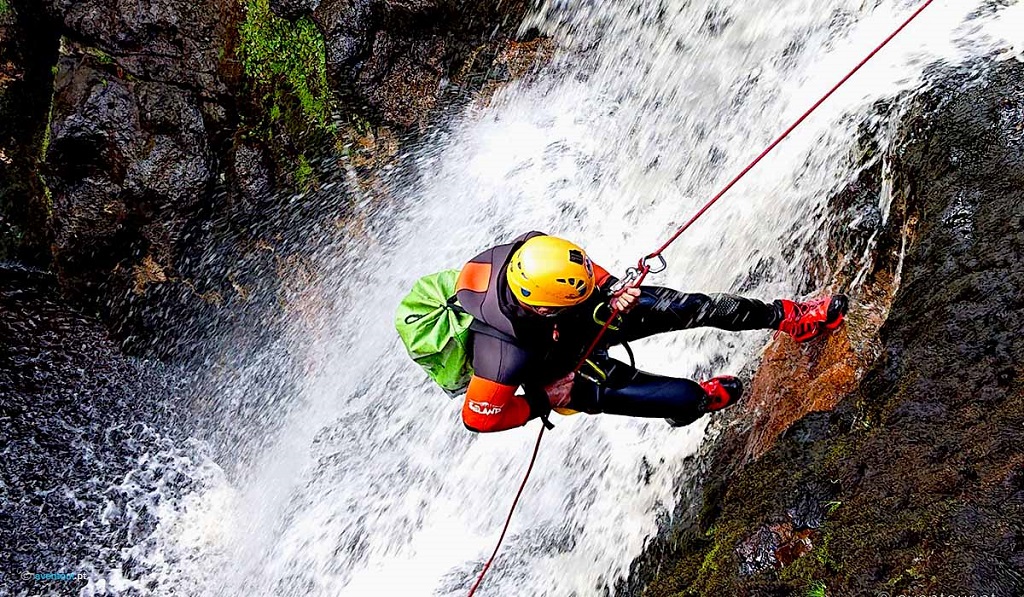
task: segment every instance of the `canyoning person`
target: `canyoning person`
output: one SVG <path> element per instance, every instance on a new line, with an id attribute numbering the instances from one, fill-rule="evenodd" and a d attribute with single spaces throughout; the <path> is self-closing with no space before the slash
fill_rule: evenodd
<path id="1" fill-rule="evenodd" d="M 650 374 L 607 355 L 611 346 L 665 332 L 708 326 L 731 331 L 766 329 L 783 331 L 802 343 L 842 324 L 847 308 L 847 298 L 841 294 L 801 303 L 781 298 L 770 303 L 728 294 L 698 294 L 645 285 L 611 296 L 610 291 L 616 279 L 592 261 L 581 247 L 561 238 L 530 231 L 509 243 L 490 248 L 470 260 L 458 274 L 455 299 L 473 318 L 469 347 L 472 370 L 461 413 L 467 429 L 483 433 L 516 428 L 539 416 L 545 420 L 552 409 L 668 419 L 673 426 L 688 425 L 704 414 L 733 404 L 743 395 L 743 383 L 734 376 L 719 376 L 702 382 Z M 621 312 L 579 372 L 572 373 L 610 313 L 609 302 Z"/>

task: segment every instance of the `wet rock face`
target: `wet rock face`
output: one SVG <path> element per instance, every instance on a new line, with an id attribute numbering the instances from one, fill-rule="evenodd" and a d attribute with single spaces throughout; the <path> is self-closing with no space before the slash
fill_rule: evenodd
<path id="1" fill-rule="evenodd" d="M 389 148 L 399 132 L 415 132 L 467 89 L 484 84 L 486 66 L 525 13 L 526 1 L 477 3 L 367 0 L 127 0 L 45 0 L 43 6 L 63 34 L 53 94 L 52 118 L 43 171 L 52 197 L 50 225 L 56 267 L 63 287 L 98 311 L 122 337 L 151 341 L 156 330 L 172 328 L 166 314 L 218 312 L 224 296 L 238 294 L 246 303 L 253 294 L 234 280 L 255 247 L 266 247 L 269 239 L 292 237 L 297 220 L 318 227 L 310 218 L 331 218 L 329 206 L 319 216 L 288 200 L 288 190 L 312 191 L 320 174 L 311 172 L 325 148 L 380 138 Z M 335 132 L 327 125 L 331 108 L 352 121 Z M 321 56 L 325 58 L 332 80 L 317 81 Z M 217 272 L 194 264 L 218 261 Z M 269 288 L 280 281 L 271 278 L 257 284 Z M 281 44 L 296 53 L 280 58 Z"/>
<path id="2" fill-rule="evenodd" d="M 222 205 L 210 206 L 212 184 L 222 169 L 223 158 L 216 155 L 235 125 L 227 110 L 238 74 L 230 62 L 230 42 L 237 29 L 238 3 L 231 0 L 183 1 L 48 0 L 44 5 L 64 33 L 53 87 L 50 129 L 43 171 L 52 199 L 50 223 L 55 266 L 65 291 L 106 315 L 111 326 L 126 336 L 139 333 L 141 323 L 128 320 L 126 303 L 137 299 L 150 282 L 167 282 L 181 254 L 183 232 L 201 209 L 214 214 L 223 213 Z"/>
<path id="3" fill-rule="evenodd" d="M 293 19 L 310 12 L 316 9 L 322 0 L 270 0 L 270 9 L 278 16 L 289 19 Z"/>
<path id="4" fill-rule="evenodd" d="M 232 0 L 207 0 L 200 2 L 182 0 L 48 0 L 48 9 L 76 39 L 116 58 L 118 66 L 139 79 L 166 82 L 189 87 L 211 98 L 229 92 L 229 87 L 221 73 L 225 42 L 232 34 L 238 4 Z"/>
<path id="5" fill-rule="evenodd" d="M 870 400 L 868 413 L 880 426 L 864 435 L 860 460 L 836 466 L 861 510 L 859 518 L 874 524 L 879 541 L 886 526 L 900 529 L 886 540 L 894 545 L 896 563 L 873 561 L 881 569 L 920 558 L 922 572 L 932 578 L 904 579 L 904 585 L 912 588 L 963 587 L 975 593 L 1024 594 L 1024 546 L 1019 539 L 1024 531 L 1024 493 L 1012 481 L 1024 465 L 1020 433 L 1024 426 L 1024 390 L 1019 371 L 1024 359 L 1024 338 L 1019 331 L 1024 312 L 1024 163 L 1024 64 L 1001 63 L 970 83 L 950 77 L 926 97 L 903 131 L 901 165 L 896 184 L 918 197 L 922 218 L 917 242 L 908 254 L 903 285 L 882 332 L 888 349 L 861 389 Z M 858 544 L 850 555 L 864 557 L 868 546 Z M 852 579 L 867 583 L 866 573 L 860 570 Z"/>
<path id="6" fill-rule="evenodd" d="M 390 124 L 405 128 L 420 124 L 447 90 L 445 86 L 462 84 L 473 69 L 485 71 L 503 39 L 513 36 L 530 3 L 522 0 L 507 2 L 496 0 L 468 3 L 449 0 L 322 0 L 312 14 L 325 36 L 328 73 L 340 88 L 352 90 Z"/>
<path id="7" fill-rule="evenodd" d="M 239 144 L 234 147 L 233 163 L 235 178 L 239 183 L 238 190 L 243 200 L 252 207 L 246 211 L 259 212 L 258 208 L 267 204 L 273 192 L 273 185 L 272 166 L 268 161 L 263 151 L 251 144 Z"/>
<path id="8" fill-rule="evenodd" d="M 666 566 L 665 560 L 645 595 L 696 594 L 804 594 L 814 586 L 830 595 L 880 594 L 1024 594 L 1024 490 L 1021 480 L 1024 469 L 1024 386 L 1020 371 L 1024 350 L 1020 326 L 1024 313 L 1024 155 L 1024 65 L 1010 62 L 974 64 L 960 72 L 947 73 L 909 109 L 890 157 L 896 198 L 904 202 L 911 228 L 900 285 L 881 331 L 881 351 L 861 382 L 832 412 L 811 414 L 788 429 L 774 446 L 749 465 L 716 469 L 728 477 L 708 480 L 700 532 L 678 542 L 683 546 Z"/>
<path id="9" fill-rule="evenodd" d="M 749 575 L 784 567 L 813 550 L 814 542 L 817 538 L 815 532 L 809 529 L 797 530 L 791 522 L 782 522 L 763 525 L 749 537 L 740 543 L 736 549 L 740 562 L 740 574 Z"/>
<path id="10" fill-rule="evenodd" d="M 183 224 L 205 196 L 213 175 L 213 157 L 208 146 L 208 137 L 196 93 L 177 86 L 162 83 L 125 80 L 95 64 L 95 59 L 73 45 L 61 59 L 54 97 L 50 144 L 46 158 L 50 167 L 47 175 L 53 200 L 53 229 L 57 263 L 74 288 L 87 292 L 96 290 L 116 268 L 127 269 L 148 255 L 165 264 L 171 261 Z"/>

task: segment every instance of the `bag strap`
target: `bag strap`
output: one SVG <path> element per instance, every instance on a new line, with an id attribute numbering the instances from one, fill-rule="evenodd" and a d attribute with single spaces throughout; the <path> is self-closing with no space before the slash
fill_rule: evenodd
<path id="1" fill-rule="evenodd" d="M 446 303 L 446 307 L 458 313 L 463 314 L 468 314 L 468 312 L 460 305 L 458 303 L 457 295 L 453 295 L 447 299 Z"/>
<path id="2" fill-rule="evenodd" d="M 503 341 L 513 344 L 517 344 L 516 339 L 509 335 L 485 323 L 476 317 L 474 317 L 470 324 L 469 329 L 475 332 L 490 336 Z M 458 303 L 457 295 L 447 298 L 446 307 L 458 313 L 467 314 L 472 315 Z"/>
<path id="3" fill-rule="evenodd" d="M 460 314 L 468 314 L 468 312 L 457 303 L 457 297 L 453 295 L 454 296 L 448 298 L 443 306 L 445 309 L 449 309 Z M 427 314 L 423 313 L 419 314 L 414 313 L 407 316 L 404 321 L 408 325 L 413 323 L 426 316 Z"/>

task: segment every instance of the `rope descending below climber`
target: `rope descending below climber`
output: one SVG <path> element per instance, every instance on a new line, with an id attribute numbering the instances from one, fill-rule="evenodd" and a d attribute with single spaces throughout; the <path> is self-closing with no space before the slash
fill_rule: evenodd
<path id="1" fill-rule="evenodd" d="M 572 374 L 543 387 L 550 405 L 554 402 L 567 405 L 571 402 L 576 373 L 580 373 L 590 361 L 589 357 L 598 349 L 606 333 L 613 328 L 612 322 L 617 321 L 619 313 L 633 311 L 643 294 L 642 282 L 650 272 L 663 270 L 666 264 L 662 253 L 670 245 L 832 95 L 935 1 L 925 0 L 915 11 L 731 180 L 689 220 L 677 229 L 669 239 L 655 251 L 641 259 L 636 268 L 631 268 L 622 282 L 609 287 L 611 298 L 608 303 L 611 311 L 598 332 L 583 353 Z M 779 302 L 789 323 L 779 325 L 779 330 L 789 333 L 796 341 L 806 341 L 840 325 L 849 305 L 845 296 L 837 295 L 808 303 Z M 495 548 L 469 592 L 472 597 L 480 586 L 496 556 L 533 467 L 546 426 L 541 426 L 527 471 L 514 500 Z M 525 302 L 513 294 L 513 298 L 525 309 L 530 310 L 540 316 L 554 316 L 558 313 L 550 310 L 584 303 L 593 291 L 593 286 L 602 286 L 596 277 L 588 291 L 586 282 L 579 297 L 568 305 L 529 305 L 529 295 L 520 292 Z M 722 392 L 716 386 L 704 390 L 707 395 L 724 393 L 728 398 L 721 407 L 734 403 L 743 387 L 725 387 L 733 381 L 718 379 Z M 500 278 L 477 275 L 478 283 L 486 280 L 488 285 L 476 291 L 485 294 L 491 282 L 500 282 Z M 558 328 L 552 326 L 552 341 L 560 339 Z M 598 376 L 594 383 L 600 382 L 600 373 L 609 373 L 594 367 Z M 650 263 L 656 259 L 661 263 L 655 271 Z M 528 407 L 537 402 L 536 395 L 532 402 L 527 400 Z M 585 254 L 580 250 L 585 263 L 589 263 Z M 594 320 L 599 323 L 596 310 Z"/>

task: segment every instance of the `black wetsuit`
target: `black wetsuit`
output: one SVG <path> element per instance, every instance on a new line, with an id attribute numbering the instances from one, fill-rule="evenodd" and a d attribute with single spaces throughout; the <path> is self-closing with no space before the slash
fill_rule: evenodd
<path id="1" fill-rule="evenodd" d="M 494 431 L 522 425 L 529 419 L 548 414 L 550 408 L 544 387 L 572 372 L 599 330 L 594 314 L 607 317 L 607 291 L 615 280 L 595 264 L 598 288 L 589 299 L 553 317 L 539 316 L 520 305 L 509 289 L 503 272 L 512 253 L 527 239 L 542 233 L 533 232 L 480 254 L 463 269 L 457 295 L 462 306 L 476 318 L 471 344 L 474 372 L 463 409 L 463 420 L 471 430 Z M 776 329 L 782 318 L 782 306 L 726 294 L 688 294 L 662 287 L 643 286 L 636 306 L 605 334 L 597 351 L 589 359 L 598 369 L 586 366 L 574 383 L 568 408 L 587 413 L 605 413 L 641 417 L 669 418 L 683 425 L 705 413 L 705 391 L 694 381 L 645 373 L 606 355 L 610 346 L 660 333 L 707 326 L 730 330 Z M 524 390 L 524 396 L 513 396 L 519 386 Z"/>
<path id="2" fill-rule="evenodd" d="M 617 330 L 609 330 L 601 341 L 601 347 L 589 360 L 594 363 L 599 371 L 593 371 L 591 366 L 585 365 L 572 389 L 570 408 L 584 412 L 617 414 L 638 417 L 669 418 L 681 425 L 691 423 L 705 413 L 705 392 L 695 381 L 646 373 L 607 355 L 607 347 L 647 337 L 656 334 L 699 327 L 712 327 L 733 331 L 760 329 L 776 329 L 782 318 L 782 308 L 778 305 L 728 294 L 708 294 L 686 293 L 663 287 L 641 286 L 641 295 L 635 307 L 622 317 Z"/>

